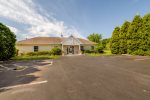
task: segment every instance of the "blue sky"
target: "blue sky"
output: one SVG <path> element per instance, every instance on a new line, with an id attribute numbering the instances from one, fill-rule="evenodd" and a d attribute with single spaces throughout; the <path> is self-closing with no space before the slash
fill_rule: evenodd
<path id="1" fill-rule="evenodd" d="M 94 32 L 98 33 L 103 34 L 103 38 L 107 38 L 112 36 L 111 35 L 113 30 L 116 26 L 120 26 L 126 20 L 132 21 L 133 17 L 137 14 L 139 14 L 142 16 L 145 14 L 150 13 L 150 1 L 148 0 L 0 0 L 0 22 L 1 22 L 7 25 L 10 29 L 16 33 L 17 37 L 18 40 L 39 36 L 60 36 L 60 32 L 64 34 L 64 36 L 68 36 L 72 34 L 78 37 L 82 37 L 84 38 L 88 36 L 90 34 Z"/>

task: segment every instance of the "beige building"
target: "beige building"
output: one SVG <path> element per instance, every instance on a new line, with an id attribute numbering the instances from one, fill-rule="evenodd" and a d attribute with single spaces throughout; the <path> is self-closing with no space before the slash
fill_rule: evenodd
<path id="1" fill-rule="evenodd" d="M 96 44 L 97 43 L 92 42 L 88 40 L 79 38 L 75 38 L 74 36 L 71 36 L 67 38 L 61 37 L 37 37 L 33 38 L 20 41 L 17 42 L 16 47 L 19 51 L 19 53 L 36 52 L 44 51 L 48 51 L 55 47 L 62 49 L 62 55 L 77 54 L 81 54 L 81 50 L 89 50 L 93 49 Z"/>

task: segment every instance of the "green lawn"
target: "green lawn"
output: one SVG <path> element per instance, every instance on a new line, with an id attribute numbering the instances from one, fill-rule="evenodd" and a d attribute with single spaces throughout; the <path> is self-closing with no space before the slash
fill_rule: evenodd
<path id="1" fill-rule="evenodd" d="M 55 56 L 45 55 L 41 55 L 39 56 L 17 56 L 10 59 L 15 60 L 35 60 L 48 59 L 53 59 L 61 57 L 59 56 Z"/>
<path id="2" fill-rule="evenodd" d="M 104 53 L 88 53 L 84 55 L 91 56 L 108 56 L 113 55 L 110 50 L 104 50 Z"/>

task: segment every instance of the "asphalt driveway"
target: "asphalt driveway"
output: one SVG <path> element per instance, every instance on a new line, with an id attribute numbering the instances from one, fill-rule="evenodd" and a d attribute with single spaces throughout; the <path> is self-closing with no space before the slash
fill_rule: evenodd
<path id="1" fill-rule="evenodd" d="M 48 65 L 46 70 L 41 77 L 47 80 L 48 82 L 44 84 L 33 85 L 20 87 L 0 92 L 0 100 L 150 100 L 150 58 L 146 57 L 114 56 L 97 57 L 77 56 L 73 56 L 71 57 L 64 57 L 54 60 L 53 64 L 50 68 Z"/>

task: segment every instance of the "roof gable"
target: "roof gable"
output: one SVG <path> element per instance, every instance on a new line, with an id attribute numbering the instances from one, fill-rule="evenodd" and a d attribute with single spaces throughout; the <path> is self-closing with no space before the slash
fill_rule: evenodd
<path id="1" fill-rule="evenodd" d="M 78 45 L 82 44 L 80 40 L 79 39 L 74 37 L 75 36 L 70 35 L 72 36 L 70 36 L 62 41 L 62 44 L 65 45 Z"/>

